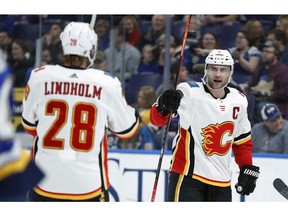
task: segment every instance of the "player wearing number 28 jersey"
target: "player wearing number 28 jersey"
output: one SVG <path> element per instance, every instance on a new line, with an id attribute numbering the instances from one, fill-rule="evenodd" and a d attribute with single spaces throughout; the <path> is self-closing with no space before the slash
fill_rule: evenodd
<path id="1" fill-rule="evenodd" d="M 35 135 L 35 140 L 33 148 L 33 154 L 36 162 L 44 171 L 46 175 L 44 180 L 30 193 L 30 200 L 60 200 L 100 200 L 101 196 L 109 187 L 107 164 L 107 148 L 106 129 L 110 130 L 121 138 L 129 138 L 135 134 L 139 126 L 138 118 L 134 109 L 127 104 L 122 92 L 121 84 L 117 78 L 106 72 L 89 68 L 86 68 L 93 63 L 96 53 L 97 36 L 88 24 L 72 22 L 67 25 L 61 35 L 64 57 L 64 66 L 56 65 L 48 65 L 35 69 L 32 73 L 27 85 L 23 102 L 22 124 L 28 133 Z"/>

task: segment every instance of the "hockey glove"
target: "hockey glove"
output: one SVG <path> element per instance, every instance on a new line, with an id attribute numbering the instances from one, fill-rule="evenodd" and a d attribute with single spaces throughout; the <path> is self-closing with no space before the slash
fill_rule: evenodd
<path id="1" fill-rule="evenodd" d="M 157 105 L 156 107 L 157 111 L 161 113 L 163 115 L 161 116 L 166 116 L 172 111 L 173 115 L 177 113 L 177 110 L 180 104 L 181 99 L 183 96 L 182 92 L 178 90 L 166 90 L 158 97 L 157 101 Z"/>
<path id="2" fill-rule="evenodd" d="M 238 178 L 238 182 L 235 186 L 237 193 L 244 195 L 248 195 L 253 192 L 256 186 L 256 180 L 257 180 L 260 173 L 259 170 L 260 168 L 256 166 L 250 165 L 245 165 L 240 168 L 240 173 Z"/>

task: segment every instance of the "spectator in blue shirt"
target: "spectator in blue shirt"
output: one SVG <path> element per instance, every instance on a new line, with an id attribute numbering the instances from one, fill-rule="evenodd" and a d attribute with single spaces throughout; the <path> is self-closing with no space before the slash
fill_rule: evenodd
<path id="1" fill-rule="evenodd" d="M 138 73 L 144 73 L 148 72 L 157 73 L 162 73 L 163 71 L 163 69 L 158 63 L 155 59 L 155 57 L 153 51 L 153 46 L 150 44 L 144 45 L 142 52 L 141 61 L 138 67 Z"/>

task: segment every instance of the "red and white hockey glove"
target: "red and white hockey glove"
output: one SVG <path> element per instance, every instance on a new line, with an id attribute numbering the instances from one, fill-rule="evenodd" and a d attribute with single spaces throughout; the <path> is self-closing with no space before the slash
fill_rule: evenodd
<path id="1" fill-rule="evenodd" d="M 248 195 L 253 192 L 256 186 L 256 182 L 258 178 L 260 173 L 259 170 L 260 168 L 256 166 L 250 165 L 245 165 L 241 167 L 240 172 L 238 179 L 238 182 L 235 186 L 237 193 L 244 195 Z"/>

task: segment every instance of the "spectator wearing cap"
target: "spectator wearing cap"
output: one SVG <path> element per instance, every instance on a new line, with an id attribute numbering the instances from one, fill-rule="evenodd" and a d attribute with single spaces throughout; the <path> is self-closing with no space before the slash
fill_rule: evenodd
<path id="1" fill-rule="evenodd" d="M 263 106 L 261 113 L 263 122 L 258 123 L 253 126 L 251 132 L 253 144 L 254 144 L 253 149 L 253 153 L 271 153 L 288 154 L 288 121 L 282 118 L 282 114 L 278 107 L 272 103 L 268 103 Z"/>
<path id="2" fill-rule="evenodd" d="M 249 107 L 248 105 L 249 112 L 251 119 L 253 116 L 254 123 L 261 121 L 261 110 L 264 104 L 268 102 L 276 104 L 280 110 L 284 115 L 286 119 L 288 115 L 288 66 L 279 61 L 278 58 L 279 51 L 277 45 L 270 41 L 266 41 L 262 50 L 261 59 L 261 63 L 258 68 L 249 86 L 251 90 L 248 97 Z"/>

